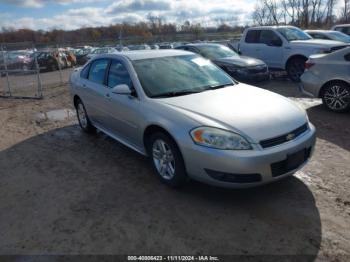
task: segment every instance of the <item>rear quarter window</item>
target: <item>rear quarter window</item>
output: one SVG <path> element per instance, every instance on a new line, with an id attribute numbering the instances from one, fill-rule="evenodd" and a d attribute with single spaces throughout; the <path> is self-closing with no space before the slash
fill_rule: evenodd
<path id="1" fill-rule="evenodd" d="M 88 77 L 90 67 L 90 63 L 86 65 L 82 70 L 80 74 L 81 78 L 87 79 Z"/>

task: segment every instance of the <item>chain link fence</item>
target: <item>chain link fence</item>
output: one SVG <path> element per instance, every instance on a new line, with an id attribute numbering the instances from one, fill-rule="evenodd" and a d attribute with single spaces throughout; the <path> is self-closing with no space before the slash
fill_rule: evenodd
<path id="1" fill-rule="evenodd" d="M 28 42 L 22 43 L 0 44 L 0 97 L 4 98 L 39 99 L 43 98 L 43 89 L 53 86 L 63 84 L 68 82 L 69 76 L 76 64 L 75 56 L 71 54 L 68 50 L 59 46 L 49 47 L 36 46 L 35 44 Z"/>

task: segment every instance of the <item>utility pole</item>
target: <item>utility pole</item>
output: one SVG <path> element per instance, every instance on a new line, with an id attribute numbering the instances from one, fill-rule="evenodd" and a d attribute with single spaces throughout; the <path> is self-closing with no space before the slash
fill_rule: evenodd
<path id="1" fill-rule="evenodd" d="M 119 33 L 119 45 L 122 46 L 122 25 L 121 25 Z"/>

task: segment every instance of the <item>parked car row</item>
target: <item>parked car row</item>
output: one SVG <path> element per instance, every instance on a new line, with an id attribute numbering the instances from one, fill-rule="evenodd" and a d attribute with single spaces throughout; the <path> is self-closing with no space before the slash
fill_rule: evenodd
<path id="1" fill-rule="evenodd" d="M 343 112 L 350 110 L 350 75 L 349 71 L 350 61 L 350 29 L 350 25 L 342 25 L 331 28 L 335 30 L 309 30 L 303 31 L 298 28 L 290 26 L 264 26 L 247 28 L 239 42 L 230 45 L 241 55 L 253 57 L 261 60 L 265 62 L 270 70 L 285 70 L 292 81 L 299 82 L 301 91 L 308 95 L 321 98 L 325 106 L 332 111 Z"/>
<path id="2" fill-rule="evenodd" d="M 66 68 L 72 67 L 77 65 L 77 60 L 75 55 L 71 51 L 64 49 L 59 50 L 55 49 L 53 50 L 33 51 L 35 50 L 14 51 L 2 52 L 0 60 L 0 66 L 1 76 L 6 75 L 5 68 L 9 74 L 21 73 L 30 70 L 37 70 L 36 62 L 38 63 L 39 69 L 42 72 L 53 71 Z"/>
<path id="3" fill-rule="evenodd" d="M 287 72 L 290 79 L 296 82 L 300 82 L 300 77 L 304 71 L 304 65 L 310 55 L 316 54 L 329 53 L 347 47 L 347 44 L 338 41 L 319 39 L 313 39 L 310 35 L 298 28 L 290 26 L 264 26 L 260 27 L 253 27 L 245 30 L 241 39 L 236 46 L 237 49 L 240 54 L 260 59 L 266 63 L 269 66 L 270 70 L 284 70 Z"/>

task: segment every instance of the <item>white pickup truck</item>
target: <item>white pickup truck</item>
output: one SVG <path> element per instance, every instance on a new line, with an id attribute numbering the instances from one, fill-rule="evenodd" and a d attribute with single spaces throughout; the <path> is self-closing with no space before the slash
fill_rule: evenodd
<path id="1" fill-rule="evenodd" d="M 265 62 L 271 70 L 286 70 L 291 80 L 298 82 L 304 70 L 304 64 L 310 55 L 320 53 L 329 53 L 347 46 L 343 43 L 330 40 L 326 40 L 312 39 L 309 35 L 298 28 L 290 26 L 263 26 L 259 27 L 254 27 L 246 29 L 243 34 L 241 39 L 234 48 L 241 54 L 259 59 Z"/>

